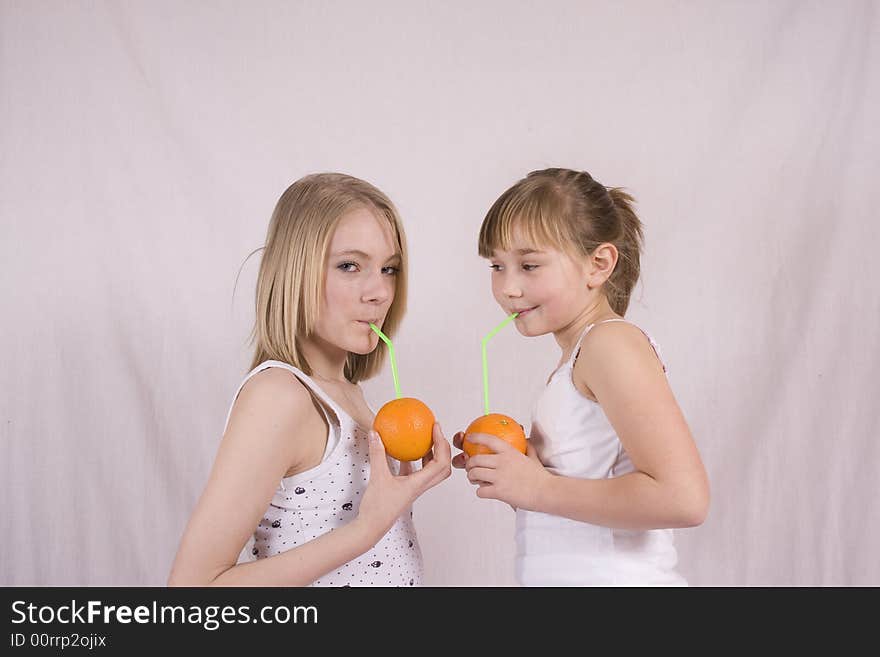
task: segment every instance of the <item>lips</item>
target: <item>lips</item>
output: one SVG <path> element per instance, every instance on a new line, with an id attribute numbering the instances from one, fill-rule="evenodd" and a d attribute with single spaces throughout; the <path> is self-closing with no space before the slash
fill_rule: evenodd
<path id="1" fill-rule="evenodd" d="M 518 318 L 531 311 L 536 309 L 538 307 L 537 306 L 533 307 L 525 308 L 520 310 L 514 309 L 512 312 L 518 313 Z"/>

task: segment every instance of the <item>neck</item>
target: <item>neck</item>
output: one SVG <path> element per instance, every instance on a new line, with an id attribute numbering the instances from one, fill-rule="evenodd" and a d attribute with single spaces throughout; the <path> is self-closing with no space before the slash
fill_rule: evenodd
<path id="1" fill-rule="evenodd" d="M 577 341 L 583 332 L 590 325 L 608 319 L 621 317 L 613 311 L 604 295 L 598 295 L 585 306 L 585 307 L 571 322 L 561 329 L 554 332 L 554 336 L 562 351 L 563 358 L 569 356 L 574 348 Z"/>
<path id="2" fill-rule="evenodd" d="M 339 348 L 316 336 L 311 337 L 300 341 L 300 348 L 309 364 L 313 377 L 326 381 L 341 383 L 347 383 L 344 374 L 344 370 L 348 352 Z"/>

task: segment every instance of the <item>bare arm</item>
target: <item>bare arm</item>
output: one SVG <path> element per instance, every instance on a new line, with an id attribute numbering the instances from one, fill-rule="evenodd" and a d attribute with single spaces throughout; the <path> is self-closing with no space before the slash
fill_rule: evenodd
<path id="1" fill-rule="evenodd" d="M 471 481 L 485 482 L 478 491 L 479 496 L 501 499 L 515 506 L 614 528 L 641 529 L 696 526 L 702 523 L 707 513 L 709 498 L 708 479 L 693 438 L 653 350 L 637 327 L 617 324 L 596 326 L 584 341 L 574 372 L 575 381 L 592 391 L 615 430 L 635 468 L 634 472 L 610 479 L 584 479 L 554 475 L 542 467 L 532 451 L 527 458 L 482 435 L 476 438 L 498 451 L 497 455 L 479 455 L 466 460 Z"/>
<path id="2" fill-rule="evenodd" d="M 236 565 L 238 555 L 268 506 L 278 482 L 290 466 L 299 462 L 306 454 L 305 434 L 314 433 L 316 413 L 309 393 L 290 373 L 275 369 L 258 374 L 246 383 L 234 404 L 228 427 L 219 447 L 209 479 L 186 528 L 168 580 L 169 585 L 304 585 L 369 548 L 365 537 L 353 527 L 336 535 L 311 542 L 288 552 L 251 563 Z"/>
<path id="3" fill-rule="evenodd" d="M 610 479 L 588 480 L 553 476 L 539 495 L 539 506 L 547 512 L 604 526 L 634 529 L 695 526 L 703 522 L 708 508 L 708 480 L 694 441 L 656 356 L 640 330 L 628 324 L 597 325 L 584 341 L 574 372 L 575 382 L 581 382 L 594 394 L 621 441 L 635 468 L 634 472 Z"/>

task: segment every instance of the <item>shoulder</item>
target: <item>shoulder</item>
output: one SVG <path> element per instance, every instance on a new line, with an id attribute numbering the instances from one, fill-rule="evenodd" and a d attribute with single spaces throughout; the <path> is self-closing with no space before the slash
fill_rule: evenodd
<path id="1" fill-rule="evenodd" d="M 641 376 L 653 372 L 663 377 L 663 367 L 648 338 L 640 328 L 628 322 L 607 322 L 595 325 L 583 339 L 574 370 L 576 375 L 589 384 L 595 378 L 625 378 L 637 374 Z"/>
<path id="2" fill-rule="evenodd" d="M 279 367 L 270 367 L 252 376 L 246 381 L 234 403 L 230 420 L 230 428 L 234 422 L 281 429 L 301 423 L 306 416 L 316 412 L 313 399 L 306 385 L 294 373 Z"/>

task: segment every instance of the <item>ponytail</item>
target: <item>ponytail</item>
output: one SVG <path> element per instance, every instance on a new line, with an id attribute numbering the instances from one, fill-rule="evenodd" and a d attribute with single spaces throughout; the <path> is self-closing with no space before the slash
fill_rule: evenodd
<path id="1" fill-rule="evenodd" d="M 624 316 L 629 304 L 630 295 L 640 275 L 640 255 L 643 243 L 642 223 L 635 213 L 633 207 L 635 199 L 621 188 L 608 188 L 608 192 L 620 223 L 620 238 L 614 242 L 619 254 L 617 265 L 606 283 L 606 295 L 613 310 L 620 315 Z"/>

